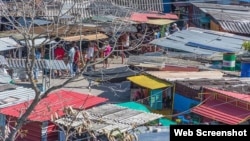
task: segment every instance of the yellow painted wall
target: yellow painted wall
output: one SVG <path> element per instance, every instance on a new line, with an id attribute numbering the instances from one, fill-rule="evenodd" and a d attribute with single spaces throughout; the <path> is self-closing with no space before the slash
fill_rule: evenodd
<path id="1" fill-rule="evenodd" d="M 210 20 L 210 28 L 211 30 L 220 31 L 219 25 L 212 20 Z"/>

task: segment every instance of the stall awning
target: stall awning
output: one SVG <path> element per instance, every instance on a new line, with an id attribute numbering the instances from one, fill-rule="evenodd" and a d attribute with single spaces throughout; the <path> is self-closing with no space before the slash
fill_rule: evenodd
<path id="1" fill-rule="evenodd" d="M 40 45 L 51 44 L 57 43 L 56 42 L 47 38 L 43 37 L 41 38 L 34 39 L 34 46 L 37 47 L 42 46 Z M 20 43 L 24 45 L 26 45 L 26 43 L 29 43 L 29 45 L 32 45 L 32 40 L 21 40 Z"/>
<path id="2" fill-rule="evenodd" d="M 249 111 L 242 108 L 237 107 L 234 105 L 229 104 L 231 103 L 227 103 L 216 100 L 210 100 L 192 109 L 191 112 L 195 113 L 213 120 L 221 122 L 227 124 L 232 125 L 236 125 L 241 123 L 249 118 Z"/>
<path id="3" fill-rule="evenodd" d="M 17 48 L 24 47 L 17 42 L 17 41 L 10 37 L 3 37 L 1 38 L 0 39 L 0 51 L 5 51 L 15 49 Z"/>
<path id="4" fill-rule="evenodd" d="M 67 70 L 67 67 L 64 61 L 62 60 L 49 60 L 43 59 L 39 59 L 35 61 L 35 67 L 37 67 L 42 70 L 42 69 L 46 69 L 63 70 Z M 21 68 L 25 68 L 26 66 L 26 59 L 7 59 L 8 64 L 9 68 L 14 68 L 12 69 Z M 30 59 L 29 61 L 31 61 Z"/>
<path id="5" fill-rule="evenodd" d="M 91 41 L 103 39 L 107 39 L 108 37 L 108 36 L 104 34 L 98 33 L 99 34 L 84 35 L 73 36 L 65 37 L 61 38 L 66 41 L 80 41 L 81 39 L 84 40 Z"/>
<path id="6" fill-rule="evenodd" d="M 84 40 L 93 41 L 95 40 L 106 39 L 108 38 L 108 36 L 104 34 L 98 33 L 99 34 L 85 35 L 83 38 Z"/>
<path id="7" fill-rule="evenodd" d="M 128 77 L 127 79 L 132 82 L 142 87 L 144 87 L 152 90 L 155 89 L 165 88 L 171 86 L 171 84 L 164 81 L 156 78 L 154 77 L 143 75 L 138 76 Z"/>
<path id="8" fill-rule="evenodd" d="M 74 41 L 78 41 L 82 39 L 83 39 L 83 35 L 78 35 L 80 36 L 74 36 L 64 37 L 60 38 L 63 39 L 65 41 L 71 41 L 69 42 Z"/>
<path id="9" fill-rule="evenodd" d="M 161 19 L 149 19 L 147 22 L 147 24 L 158 25 L 165 25 L 175 22 L 175 20 Z"/>

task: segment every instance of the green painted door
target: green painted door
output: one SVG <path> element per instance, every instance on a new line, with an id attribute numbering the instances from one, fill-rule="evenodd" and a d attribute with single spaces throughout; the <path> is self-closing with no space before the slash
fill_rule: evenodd
<path id="1" fill-rule="evenodd" d="M 163 108 L 162 103 L 162 90 L 161 89 L 157 89 L 155 90 L 151 90 L 150 95 L 150 107 L 156 110 L 162 110 L 162 106 Z"/>

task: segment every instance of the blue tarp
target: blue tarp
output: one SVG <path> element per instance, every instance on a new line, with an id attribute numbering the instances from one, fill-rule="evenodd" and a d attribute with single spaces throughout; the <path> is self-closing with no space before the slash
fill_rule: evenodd
<path id="1" fill-rule="evenodd" d="M 216 47 L 214 47 L 206 45 L 193 42 L 189 42 L 187 43 L 186 44 L 186 45 L 198 48 L 206 49 L 218 52 L 228 52 L 228 53 L 233 51 L 229 50 L 223 49 Z"/>

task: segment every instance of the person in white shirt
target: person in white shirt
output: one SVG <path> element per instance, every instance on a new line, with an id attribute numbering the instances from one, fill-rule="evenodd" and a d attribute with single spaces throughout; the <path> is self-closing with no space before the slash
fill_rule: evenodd
<path id="1" fill-rule="evenodd" d="M 69 51 L 68 56 L 69 70 L 70 68 L 70 74 L 73 78 L 74 75 L 73 66 L 75 51 L 75 47 L 77 46 L 75 42 L 72 42 L 72 45 Z"/>
<path id="2" fill-rule="evenodd" d="M 175 22 L 172 26 L 171 34 L 175 33 L 176 32 L 180 31 L 180 30 Z"/>
<path id="3" fill-rule="evenodd" d="M 92 61 L 92 60 L 94 56 L 94 47 L 93 43 L 90 43 L 90 47 L 89 45 L 87 52 L 87 57 L 88 61 Z"/>

